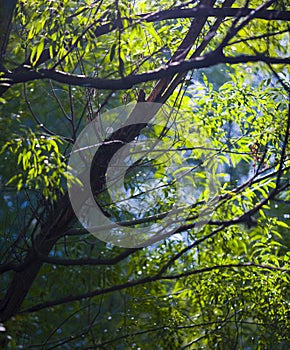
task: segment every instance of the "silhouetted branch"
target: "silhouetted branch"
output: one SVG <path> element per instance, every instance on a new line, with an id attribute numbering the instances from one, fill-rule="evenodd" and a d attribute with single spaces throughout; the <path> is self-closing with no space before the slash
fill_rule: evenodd
<path id="1" fill-rule="evenodd" d="M 157 80 L 166 76 L 191 70 L 193 69 L 204 68 L 223 63 L 235 64 L 255 62 L 263 62 L 271 64 L 290 64 L 290 58 L 268 57 L 264 55 L 242 55 L 234 57 L 227 57 L 217 52 L 212 52 L 212 53 L 185 61 L 171 63 L 161 68 L 141 74 L 127 76 L 122 79 L 104 79 L 88 77 L 83 75 L 70 74 L 65 72 L 46 69 L 40 69 L 36 71 L 27 70 L 23 71 L 7 72 L 2 75 L 2 84 L 8 84 L 11 86 L 15 84 L 36 80 L 49 79 L 62 83 L 71 85 L 108 90 L 123 90 L 128 89 L 135 85 L 149 81 Z"/>
<path id="2" fill-rule="evenodd" d="M 200 16 L 220 18 L 231 17 L 245 17 L 252 13 L 256 9 L 246 8 L 217 8 L 207 7 L 202 5 L 195 8 L 189 9 L 172 9 L 168 10 L 160 11 L 156 13 L 148 14 L 143 14 L 139 16 L 147 22 L 154 22 L 166 20 L 170 19 L 185 18 L 200 17 Z M 270 20 L 283 20 L 290 21 L 290 11 L 268 10 L 264 10 L 252 16 L 255 18 Z"/>
<path id="3" fill-rule="evenodd" d="M 72 302 L 105 294 L 130 288 L 147 283 L 150 283 L 161 280 L 169 280 L 178 279 L 189 276 L 194 275 L 202 274 L 216 270 L 228 269 L 237 268 L 247 268 L 249 267 L 262 269 L 272 271 L 279 271 L 287 273 L 290 273 L 290 269 L 287 269 L 265 264 L 257 264 L 253 262 L 249 262 L 247 263 L 232 264 L 220 265 L 212 266 L 199 269 L 191 270 L 180 274 L 172 275 L 160 275 L 159 273 L 153 276 L 133 281 L 131 281 L 121 284 L 112 286 L 108 288 L 99 289 L 89 292 L 76 295 L 69 296 L 55 300 L 44 302 L 28 308 L 24 309 L 19 313 L 30 313 L 38 311 L 48 307 L 51 307 Z"/>

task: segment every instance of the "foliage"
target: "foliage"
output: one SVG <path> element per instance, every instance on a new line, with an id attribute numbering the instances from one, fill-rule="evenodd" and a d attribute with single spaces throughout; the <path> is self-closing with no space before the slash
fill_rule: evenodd
<path id="1" fill-rule="evenodd" d="M 33 189 L 37 190 L 41 188 L 43 192 L 43 196 L 47 199 L 51 196 L 52 199 L 56 199 L 56 195 L 52 193 L 57 189 L 63 193 L 64 191 L 61 186 L 61 177 L 63 176 L 68 177 L 66 171 L 67 167 L 65 162 L 62 159 L 62 155 L 59 150 L 57 137 L 46 137 L 41 134 L 38 138 L 32 131 L 28 131 L 27 139 L 16 139 L 6 142 L 2 148 L 0 154 L 5 155 L 4 159 L 12 158 L 14 154 L 18 154 L 17 163 L 13 166 L 21 171 L 8 180 L 7 185 L 16 182 L 17 191 L 20 191 L 24 186 L 29 189 Z"/>
<path id="2" fill-rule="evenodd" d="M 0 347 L 7 349 L 238 349 L 289 349 L 290 309 L 289 280 L 290 265 L 289 213 L 290 137 L 288 64 L 289 10 L 285 1 L 144 1 L 80 1 L 21 0 L 0 5 L 1 34 L 0 39 L 0 160 L 0 255 Z M 72 147 L 83 129 L 94 119 L 104 126 L 108 125 L 107 115 L 116 118 L 109 123 L 119 123 L 114 107 L 134 105 L 144 91 L 147 102 L 163 103 L 166 111 L 155 123 L 148 121 L 141 130 L 125 128 L 125 135 L 116 131 L 106 141 L 134 142 L 155 139 L 161 141 L 156 147 L 133 149 L 130 167 L 125 176 L 123 191 L 109 192 L 103 183 L 107 167 L 113 155 L 109 143 L 103 142 L 91 169 L 96 187 L 93 194 L 110 220 L 122 224 L 114 232 L 128 226 L 140 229 L 147 233 L 175 208 L 174 216 L 175 232 L 147 247 L 123 248 L 100 240 L 81 226 L 72 210 L 67 191 L 67 181 L 81 185 L 73 170 L 67 166 Z M 204 11 L 187 16 L 185 11 L 203 11 L 237 9 L 236 14 L 204 16 Z"/>

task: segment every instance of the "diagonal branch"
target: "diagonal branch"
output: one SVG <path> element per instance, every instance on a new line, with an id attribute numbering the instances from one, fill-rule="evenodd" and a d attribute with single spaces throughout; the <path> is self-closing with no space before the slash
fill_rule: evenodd
<path id="1" fill-rule="evenodd" d="M 76 301 L 110 293 L 116 291 L 127 289 L 140 285 L 147 283 L 152 283 L 159 280 L 175 280 L 193 275 L 203 274 L 209 272 L 216 270 L 228 269 L 241 268 L 254 268 L 271 271 L 280 271 L 286 273 L 290 273 L 289 269 L 282 268 L 264 264 L 259 264 L 252 262 L 243 263 L 220 265 L 212 266 L 199 269 L 191 270 L 180 274 L 172 275 L 163 275 L 157 274 L 153 276 L 133 281 L 131 281 L 118 285 L 102 289 L 98 289 L 90 292 L 79 294 L 41 303 L 23 310 L 21 313 L 30 313 L 34 312 L 50 307 L 65 304 Z"/>
<path id="2" fill-rule="evenodd" d="M 186 36 L 170 60 L 169 59 L 168 65 L 172 64 L 177 63 L 184 60 L 200 34 L 202 29 L 206 23 L 207 17 L 201 17 L 199 18 L 195 18 L 192 22 L 188 32 Z M 153 90 L 146 101 L 150 102 L 161 102 L 161 94 L 163 93 L 174 76 L 174 72 L 173 74 L 169 74 L 164 77 L 158 78 L 159 80 Z M 205 0 L 203 6 L 209 6 L 213 7 L 216 1 L 217 0 Z"/>

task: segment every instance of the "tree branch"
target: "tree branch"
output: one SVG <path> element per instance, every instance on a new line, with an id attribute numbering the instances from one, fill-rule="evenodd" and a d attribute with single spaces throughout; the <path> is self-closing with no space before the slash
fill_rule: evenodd
<path id="1" fill-rule="evenodd" d="M 110 293 L 116 291 L 118 291 L 130 288 L 147 283 L 150 283 L 161 280 L 172 280 L 199 274 L 210 272 L 215 270 L 219 270 L 235 268 L 245 268 L 250 267 L 262 269 L 272 271 L 279 271 L 287 273 L 290 273 L 289 269 L 282 268 L 264 264 L 257 264 L 253 262 L 249 262 L 247 263 L 229 264 L 206 267 L 201 269 L 191 270 L 180 274 L 172 275 L 159 275 L 159 273 L 153 276 L 133 281 L 131 281 L 118 285 L 102 289 L 98 289 L 93 291 L 76 295 L 69 296 L 55 300 L 44 302 L 28 308 L 24 309 L 19 313 L 30 313 L 38 311 L 43 309 L 49 307 L 65 304 L 83 299 L 89 298 Z"/>
<path id="2" fill-rule="evenodd" d="M 185 18 L 189 18 L 202 16 L 219 18 L 232 17 L 245 17 L 252 13 L 251 12 L 255 10 L 250 8 L 214 8 L 202 5 L 195 8 L 189 9 L 180 9 L 176 8 L 168 10 L 160 11 L 156 13 L 144 14 L 139 15 L 144 21 L 149 22 L 156 22 L 170 19 Z M 281 20 L 290 21 L 290 11 L 270 10 L 263 10 L 253 16 L 253 18 L 265 19 L 266 20 Z"/>
<path id="3" fill-rule="evenodd" d="M 39 257 L 42 261 L 46 263 L 67 266 L 81 266 L 86 265 L 91 266 L 110 265 L 114 265 L 123 260 L 135 252 L 141 249 L 142 248 L 133 248 L 131 249 L 127 249 L 123 252 L 115 257 L 108 259 L 86 258 L 88 259 L 82 258 L 84 259 L 63 259 L 57 258 L 41 255 L 39 255 Z"/>
<path id="4" fill-rule="evenodd" d="M 173 62 L 161 68 L 145 73 L 134 75 L 130 75 L 121 79 L 104 79 L 88 77 L 83 75 L 79 75 L 71 74 L 60 71 L 55 71 L 47 69 L 40 69 L 36 71 L 25 70 L 21 71 L 7 72 L 2 75 L 2 84 L 8 84 L 11 86 L 15 84 L 36 80 L 50 79 L 64 84 L 108 90 L 123 90 L 128 89 L 137 84 L 160 79 L 167 76 L 188 71 L 194 69 L 204 68 L 216 65 L 222 63 L 236 64 L 245 63 L 263 62 L 271 64 L 290 64 L 290 57 L 281 58 L 277 57 L 268 57 L 264 55 L 242 55 L 234 57 L 227 57 L 215 51 L 203 56 L 180 62 Z"/>

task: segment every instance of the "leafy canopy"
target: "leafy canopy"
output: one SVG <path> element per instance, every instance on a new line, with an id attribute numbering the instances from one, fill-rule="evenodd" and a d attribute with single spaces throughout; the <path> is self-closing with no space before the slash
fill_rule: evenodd
<path id="1" fill-rule="evenodd" d="M 288 349 L 290 321 L 289 277 L 290 247 L 289 128 L 289 43 L 289 10 L 285 1 L 132 1 L 78 1 L 21 0 L 0 4 L 1 47 L 0 74 L 0 179 L 1 183 L 0 228 L 1 251 L 0 330 L 0 347 L 11 349 L 129 349 L 267 349 Z M 151 225 L 158 225 L 178 202 L 175 233 L 147 247 L 129 249 L 102 242 L 79 224 L 72 210 L 67 193 L 67 180 L 79 184 L 72 169 L 67 167 L 72 146 L 83 129 L 94 119 L 106 126 L 106 111 L 114 119 L 114 108 L 136 102 L 143 92 L 149 102 L 166 103 L 167 109 L 177 111 L 155 125 L 149 122 L 142 128 L 115 134 L 115 141 L 124 136 L 127 143 L 154 138 L 162 141 L 153 149 L 138 149 L 143 155 L 137 161 L 134 154 L 121 191 L 109 192 L 103 183 L 112 152 L 104 143 L 95 159 L 97 166 L 92 169 L 96 199 L 113 221 L 149 232 Z M 224 15 L 221 11 L 237 10 Z"/>

